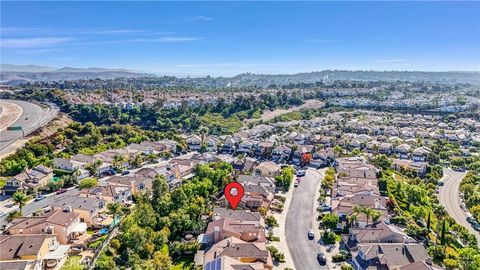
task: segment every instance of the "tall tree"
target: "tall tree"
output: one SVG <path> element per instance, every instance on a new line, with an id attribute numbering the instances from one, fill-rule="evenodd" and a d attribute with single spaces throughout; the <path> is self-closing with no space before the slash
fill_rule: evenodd
<path id="1" fill-rule="evenodd" d="M 21 191 L 18 191 L 14 193 L 12 198 L 15 204 L 19 206 L 19 210 L 21 214 L 22 213 L 23 207 L 27 204 L 25 203 L 29 200 L 29 196 L 25 193 Z"/>

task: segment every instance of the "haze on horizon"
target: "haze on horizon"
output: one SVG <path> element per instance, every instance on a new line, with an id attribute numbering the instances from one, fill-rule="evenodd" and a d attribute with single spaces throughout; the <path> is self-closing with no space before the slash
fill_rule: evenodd
<path id="1" fill-rule="evenodd" d="M 121 68 L 151 73 L 184 76 L 231 76 L 246 72 L 268 74 L 288 74 L 329 69 L 360 70 L 469 71 L 480 71 L 480 2 L 349 2 L 209 2 L 205 3 L 167 2 L 9 2 L 1 1 L 1 33 L 0 44 L 2 64 L 84 67 Z"/>

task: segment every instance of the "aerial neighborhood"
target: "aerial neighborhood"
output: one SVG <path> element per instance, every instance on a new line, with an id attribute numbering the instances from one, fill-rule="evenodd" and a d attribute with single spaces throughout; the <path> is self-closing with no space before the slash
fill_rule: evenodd
<path id="1" fill-rule="evenodd" d="M 203 269 L 270 269 L 293 268 L 292 259 L 299 253 L 290 237 L 302 238 L 299 244 L 308 246 L 312 238 L 321 241 L 320 252 L 311 251 L 313 259 L 323 265 L 359 269 L 443 269 L 442 263 L 425 243 L 430 236 L 437 242 L 453 241 L 454 245 L 469 245 L 476 242 L 464 227 L 454 226 L 445 232 L 445 222 L 437 211 L 438 200 L 430 201 L 429 196 L 437 196 L 443 184 L 440 179 L 445 171 L 441 167 L 448 165 L 460 172 L 468 168 L 457 159 L 472 157 L 480 144 L 480 123 L 472 118 L 447 119 L 443 116 L 354 110 L 333 112 L 304 120 L 276 121 L 254 125 L 229 135 L 195 133 L 178 136 L 174 139 L 142 140 L 98 151 L 68 154 L 68 140 L 56 146 L 59 153 L 48 164 L 29 167 L 7 178 L 1 191 L 3 196 L 12 196 L 12 202 L 3 207 L 19 210 L 5 218 L 0 244 L 2 269 L 59 269 L 74 262 L 90 267 L 112 260 L 107 254 L 121 252 L 124 239 L 129 216 L 149 215 L 145 207 L 162 212 L 161 208 L 145 199 L 164 206 L 166 198 L 173 201 L 189 192 L 192 200 L 205 200 L 207 208 L 195 210 L 199 218 L 196 225 L 172 225 L 173 211 L 168 217 L 171 224 L 162 228 L 176 235 L 178 254 L 192 257 L 192 264 Z M 212 191 L 207 197 L 195 191 L 202 181 L 238 182 L 245 192 L 234 210 L 219 187 L 204 187 Z M 314 210 L 289 208 L 303 189 L 308 199 L 314 197 Z M 307 228 L 300 222 L 294 227 L 289 223 L 292 213 L 305 211 Z M 472 229 L 479 230 L 478 222 L 472 220 Z M 417 201 L 408 202 L 408 196 L 417 196 Z M 75 126 L 78 131 L 95 127 Z M 455 152 L 446 160 L 444 151 Z M 458 237 L 445 239 L 446 233 Z"/>

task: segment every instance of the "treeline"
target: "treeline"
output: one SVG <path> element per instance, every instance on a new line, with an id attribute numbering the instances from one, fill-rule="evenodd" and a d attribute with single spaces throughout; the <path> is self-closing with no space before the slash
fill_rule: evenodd
<path id="1" fill-rule="evenodd" d="M 145 140 L 160 140 L 165 138 L 182 140 L 173 133 L 169 132 L 165 133 L 154 131 L 143 130 L 134 126 L 114 124 L 110 126 L 98 126 L 90 122 L 83 124 L 74 122 L 65 128 L 58 131 L 53 135 L 47 138 L 40 140 L 36 140 L 29 142 L 22 148 L 18 150 L 13 154 L 5 158 L 0 161 L 0 175 L 6 176 L 10 176 L 18 174 L 26 168 L 31 168 L 37 165 L 42 164 L 50 166 L 55 156 L 67 156 L 82 153 L 92 154 L 111 149 L 120 148 L 132 143 L 138 143 Z M 58 154 L 54 154 L 55 150 L 60 150 Z"/>
<path id="2" fill-rule="evenodd" d="M 70 115 L 73 119 L 82 123 L 92 122 L 96 125 L 127 124 L 139 126 L 145 129 L 163 132 L 192 132 L 204 128 L 211 134 L 219 135 L 224 134 L 230 134 L 241 128 L 243 119 L 260 117 L 262 111 L 301 105 L 304 99 L 313 98 L 316 96 L 307 96 L 295 91 L 289 93 L 285 91 L 279 91 L 274 94 L 246 95 L 238 95 L 232 101 L 221 97 L 214 103 L 199 102 L 196 106 L 184 102 L 177 108 L 163 108 L 163 101 L 161 100 L 154 104 L 146 104 L 136 105 L 131 108 L 125 108 L 118 106 L 107 105 L 73 104 L 67 101 L 64 93 L 59 90 L 27 90 L 22 92 L 21 99 L 33 99 L 41 101 L 50 101 L 59 105 L 62 110 Z"/>

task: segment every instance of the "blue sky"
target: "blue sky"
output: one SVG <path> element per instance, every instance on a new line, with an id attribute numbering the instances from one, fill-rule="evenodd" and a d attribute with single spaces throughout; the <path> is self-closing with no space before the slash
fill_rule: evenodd
<path id="1" fill-rule="evenodd" d="M 480 2 L 235 2 L 9 2 L 1 1 L 1 63 L 57 66 L 124 68 L 161 74 L 186 75 L 233 75 L 244 72 L 265 73 L 294 73 L 329 69 L 370 70 L 421 70 L 434 71 L 457 70 L 480 70 Z"/>

